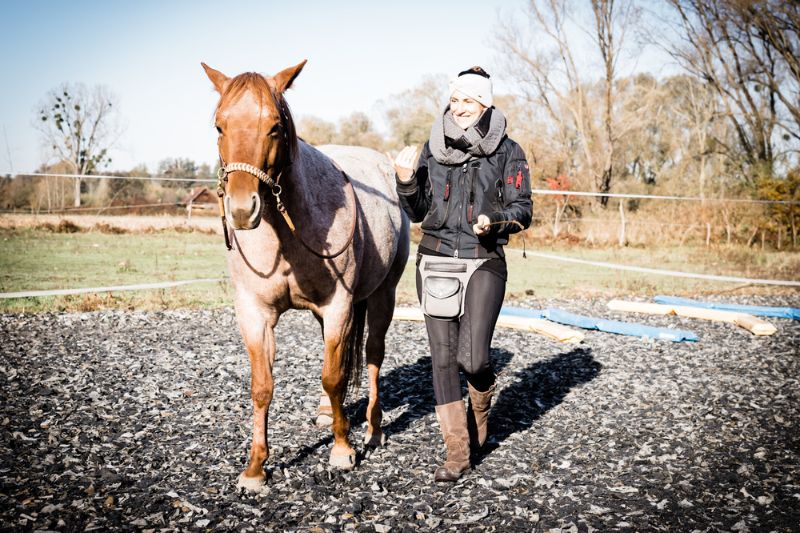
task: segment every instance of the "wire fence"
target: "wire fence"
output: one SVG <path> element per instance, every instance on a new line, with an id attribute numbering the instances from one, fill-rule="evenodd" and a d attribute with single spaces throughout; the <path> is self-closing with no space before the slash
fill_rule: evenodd
<path id="1" fill-rule="evenodd" d="M 570 235 L 591 242 L 616 242 L 623 246 L 633 239 L 641 241 L 676 240 L 682 244 L 688 240 L 703 240 L 707 246 L 716 241 L 745 243 L 749 246 L 760 241 L 762 249 L 769 242 L 779 250 L 788 245 L 797 248 L 800 222 L 799 200 L 781 200 L 703 196 L 691 196 L 540 189 L 533 189 L 531 194 L 542 199 L 534 202 L 534 228 L 527 233 L 540 233 L 555 238 Z M 12 179 L 33 180 L 81 180 L 179 183 L 179 187 L 167 186 L 167 201 L 150 202 L 140 187 L 121 195 L 117 185 L 115 195 L 107 194 L 104 200 L 100 194 L 86 195 L 92 204 L 68 208 L 69 194 L 68 187 L 61 186 L 59 201 L 43 200 L 27 206 L 0 204 L 0 214 L 24 213 L 61 215 L 87 213 L 101 214 L 142 213 L 160 213 L 176 215 L 192 201 L 188 198 L 177 198 L 177 191 L 217 183 L 216 179 L 191 176 L 130 176 L 33 172 L 15 174 Z M 611 208 L 601 209 L 580 199 L 601 197 L 620 200 L 618 214 Z M 637 205 L 640 200 L 688 204 L 680 213 L 661 207 Z M 214 201 L 203 204 L 209 211 Z M 185 215 L 191 217 L 191 209 Z M 134 197 L 137 190 L 140 197 Z"/>
<path id="2" fill-rule="evenodd" d="M 623 200 L 641 200 L 691 203 L 706 210 L 706 203 L 716 206 L 710 210 L 718 217 L 720 211 L 743 209 L 753 214 L 767 208 L 794 209 L 800 202 L 795 200 L 774 200 L 624 193 L 601 193 L 589 191 L 573 191 L 533 189 L 532 194 L 543 199 L 534 203 L 534 228 L 525 233 L 548 230 L 556 236 L 560 230 L 588 227 L 588 235 L 584 234 L 582 240 L 597 238 L 601 231 L 624 245 L 632 234 L 632 228 L 641 227 L 660 235 L 670 227 L 681 233 L 681 245 L 688 235 L 699 231 L 699 237 L 709 244 L 714 229 L 724 225 L 730 243 L 731 226 L 741 221 L 741 216 L 732 213 L 724 222 L 712 224 L 711 219 L 695 220 L 669 219 L 668 208 L 659 220 L 652 220 L 652 213 L 637 214 L 635 209 L 626 209 Z M 789 279 L 764 279 L 675 271 L 614 263 L 582 260 L 558 255 L 531 251 L 527 253 L 551 261 L 565 263 L 577 263 L 594 268 L 639 272 L 651 275 L 702 279 L 715 281 L 764 285 L 800 286 L 800 281 Z M 32 206 L 25 213 L 62 215 L 99 214 L 107 213 L 112 215 L 128 211 L 152 209 L 177 211 L 186 207 L 186 202 L 134 202 L 115 205 L 109 201 L 103 205 L 91 205 L 32 210 Z M 16 174 L 13 178 L 73 180 L 77 178 L 89 180 L 118 180 L 180 183 L 185 186 L 215 184 L 218 180 L 192 177 L 87 175 L 52 173 Z M 0 298 L 15 298 L 56 294 L 80 294 L 90 292 L 103 292 L 152 289 L 156 286 L 140 285 L 67 289 L 0 294 Z M 619 199 L 619 214 L 614 208 L 602 210 L 593 208 L 589 214 L 579 213 L 566 214 L 563 210 L 570 203 L 580 203 L 577 198 L 589 198 L 605 197 Z M 163 282 L 157 287 L 187 285 L 222 281 L 216 278 Z M 747 247 L 754 241 L 760 227 L 754 223 L 748 230 Z M 0 214 L 20 213 L 19 209 L 14 210 L 4 209 Z M 693 208 L 678 208 L 684 215 Z M 796 247 L 796 235 L 792 235 L 791 244 Z M 764 247 L 764 230 L 761 229 L 761 243 Z M 554 207 L 554 215 L 539 214 L 548 212 Z M 778 236 L 779 250 L 781 237 L 779 232 Z M 727 220 L 738 216 L 739 220 Z"/>
<path id="3" fill-rule="evenodd" d="M 546 196 L 575 197 L 599 197 L 629 199 L 639 199 L 702 202 L 717 202 L 774 205 L 800 205 L 800 200 L 774 200 L 743 198 L 734 198 L 703 196 L 688 196 L 622 193 L 542 189 L 532 189 L 532 194 Z M 217 179 L 211 178 L 152 176 L 130 176 L 83 174 L 49 173 L 18 173 L 14 174 L 6 173 L 6 178 L 28 178 L 44 177 L 101 180 L 127 180 L 217 184 Z"/>

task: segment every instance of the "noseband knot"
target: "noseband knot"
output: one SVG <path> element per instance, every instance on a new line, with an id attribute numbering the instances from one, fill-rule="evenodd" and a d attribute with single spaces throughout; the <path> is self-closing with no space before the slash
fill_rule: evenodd
<path id="1" fill-rule="evenodd" d="M 226 175 L 234 171 L 242 171 L 250 174 L 271 187 L 275 187 L 275 181 L 270 177 L 261 169 L 247 163 L 239 162 L 233 162 L 221 167 L 220 170 Z"/>

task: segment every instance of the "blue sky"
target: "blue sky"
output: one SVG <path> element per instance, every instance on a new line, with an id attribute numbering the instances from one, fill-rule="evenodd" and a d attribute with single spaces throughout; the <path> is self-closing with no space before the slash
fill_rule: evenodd
<path id="1" fill-rule="evenodd" d="M 31 171 L 48 158 L 32 125 L 36 106 L 49 91 L 64 82 L 105 85 L 118 96 L 124 131 L 113 152 L 112 169 L 128 169 L 142 162 L 153 172 L 160 160 L 169 157 L 188 157 L 199 163 L 212 163 L 216 157 L 215 135 L 210 120 L 217 96 L 201 68 L 201 60 L 231 76 L 247 70 L 272 74 L 305 58 L 309 61 L 287 97 L 295 116 L 312 115 L 332 121 L 356 111 L 364 111 L 378 123 L 381 119 L 378 102 L 418 84 L 426 74 L 452 74 L 477 63 L 493 73 L 497 53 L 491 46 L 491 37 L 498 23 L 498 10 L 508 14 L 525 4 L 520 0 L 484 0 L 379 2 L 359 1 L 250 1 L 244 2 L 176 1 L 33 1 L 0 2 L 0 70 L 3 74 L 0 103 L 0 173 Z M 495 87 L 502 89 L 502 78 Z"/>

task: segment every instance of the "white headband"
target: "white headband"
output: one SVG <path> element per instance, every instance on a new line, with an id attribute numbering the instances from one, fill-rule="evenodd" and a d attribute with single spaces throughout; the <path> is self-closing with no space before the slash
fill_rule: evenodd
<path id="1" fill-rule="evenodd" d="M 468 73 L 458 76 L 449 83 L 451 97 L 454 92 L 458 91 L 471 98 L 477 101 L 487 108 L 491 107 L 493 102 L 492 84 L 490 79 L 477 74 Z"/>

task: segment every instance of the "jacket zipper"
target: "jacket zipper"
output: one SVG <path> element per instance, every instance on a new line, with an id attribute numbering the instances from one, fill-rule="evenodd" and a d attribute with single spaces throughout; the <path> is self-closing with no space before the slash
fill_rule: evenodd
<path id="1" fill-rule="evenodd" d="M 459 176 L 459 187 L 462 192 L 459 199 L 459 203 L 456 207 L 458 216 L 457 234 L 453 258 L 458 258 L 459 254 L 460 239 L 463 229 L 463 214 L 461 211 L 462 203 L 466 205 L 467 196 L 466 185 L 466 180 L 468 163 L 464 163 L 461 170 L 461 176 Z"/>
<path id="2" fill-rule="evenodd" d="M 450 209 L 450 195 L 452 188 L 452 169 L 448 169 L 446 181 L 445 188 L 443 192 L 443 201 L 445 205 L 445 211 L 442 220 L 437 229 L 441 229 L 446 224 Z"/>

